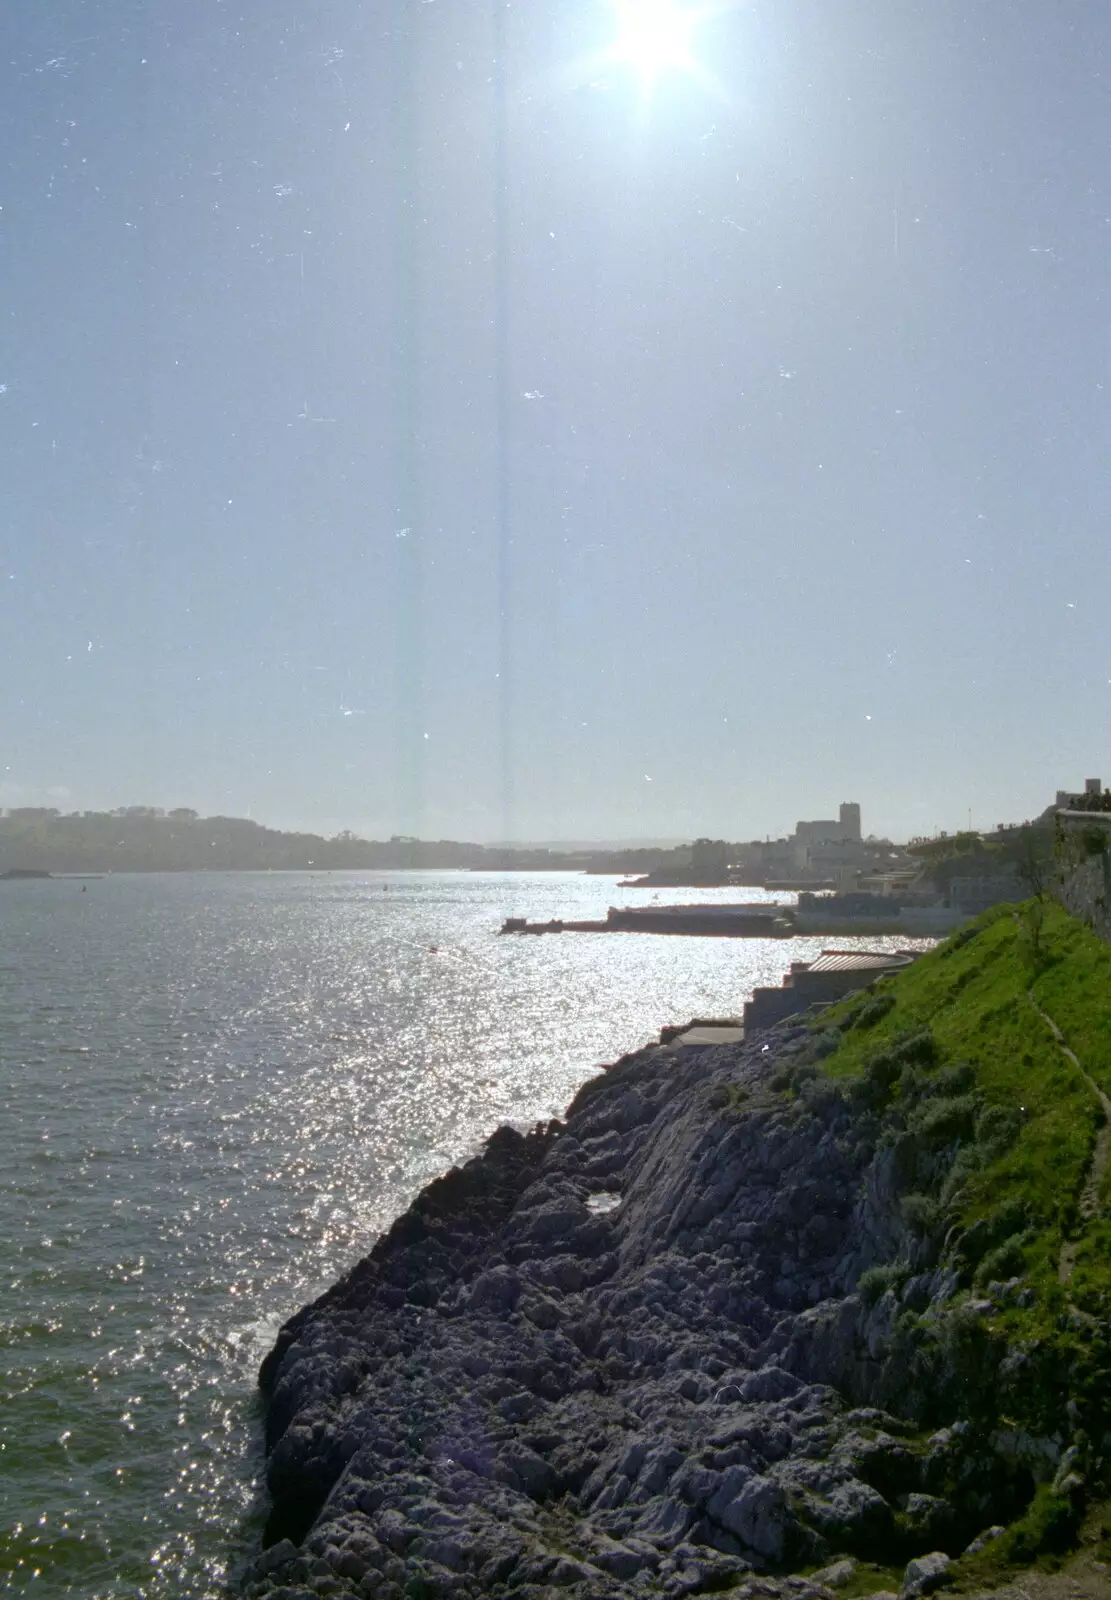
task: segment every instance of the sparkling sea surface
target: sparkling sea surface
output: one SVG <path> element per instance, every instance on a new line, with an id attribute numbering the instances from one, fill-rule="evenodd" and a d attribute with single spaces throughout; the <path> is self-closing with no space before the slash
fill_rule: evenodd
<path id="1" fill-rule="evenodd" d="M 895 947 L 897 940 L 730 940 L 626 934 L 497 938 L 504 916 L 591 918 L 612 904 L 772 898 L 756 890 L 621 891 L 616 880 L 568 874 L 371 873 L 120 875 L 82 884 L 69 879 L 0 883 L 0 1284 L 0 1583 L 12 1594 L 95 1597 L 216 1597 L 259 1534 L 260 1415 L 254 1389 L 257 1367 L 281 1321 L 352 1265 L 429 1179 L 473 1152 L 500 1122 L 524 1126 L 559 1113 L 593 1070 L 692 1015 L 737 1015 L 750 992 L 827 945 Z"/>

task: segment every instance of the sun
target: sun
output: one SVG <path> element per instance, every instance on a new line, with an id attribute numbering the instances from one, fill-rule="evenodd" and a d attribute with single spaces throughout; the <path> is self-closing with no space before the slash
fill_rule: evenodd
<path id="1" fill-rule="evenodd" d="M 609 55 L 612 61 L 628 66 L 637 75 L 644 90 L 649 93 L 661 78 L 672 72 L 694 72 L 699 67 L 693 51 L 695 33 L 703 17 L 702 11 L 674 0 L 612 0 L 617 30 Z"/>

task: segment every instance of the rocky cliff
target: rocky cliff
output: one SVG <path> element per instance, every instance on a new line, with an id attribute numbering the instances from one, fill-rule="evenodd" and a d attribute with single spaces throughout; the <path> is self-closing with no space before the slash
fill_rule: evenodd
<path id="1" fill-rule="evenodd" d="M 957 1556 L 982 1529 L 1020 1519 L 1033 1500 L 1044 1526 L 1069 1524 L 1095 1460 L 1091 1429 L 1102 1426 L 1105 1323 L 1062 1297 L 1050 1319 L 1088 1318 L 1079 1353 L 1034 1322 L 1054 1297 L 1038 1280 L 1035 1204 L 1018 1199 L 969 1211 L 989 1174 L 1022 1157 L 1039 1112 L 1034 1061 L 1027 1107 L 1007 1103 L 975 1061 L 957 1061 L 929 1026 L 901 1027 L 896 998 L 909 973 L 867 1004 L 793 1021 L 747 1045 L 692 1051 L 657 1046 L 624 1059 L 583 1087 L 564 1120 L 524 1135 L 500 1129 L 482 1155 L 430 1186 L 352 1274 L 286 1325 L 263 1368 L 271 1509 L 266 1548 L 243 1578 L 246 1595 L 294 1600 L 312 1595 L 675 1596 L 735 1588 L 805 1595 L 816 1581 L 758 1577 L 813 1569 L 846 1552 L 893 1564 L 939 1549 Z M 946 994 L 965 997 L 1002 930 L 978 955 L 967 939 L 927 959 Z"/>

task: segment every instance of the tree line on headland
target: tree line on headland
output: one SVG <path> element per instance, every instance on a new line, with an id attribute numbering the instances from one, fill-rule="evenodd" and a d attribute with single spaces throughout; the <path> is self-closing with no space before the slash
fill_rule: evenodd
<path id="1" fill-rule="evenodd" d="M 222 816 L 202 817 L 193 809 L 132 806 L 109 812 L 62 813 L 54 808 L 15 807 L 0 816 L 0 872 L 34 870 L 62 873 L 100 873 L 125 871 L 406 869 L 421 868 L 488 870 L 558 870 L 642 872 L 673 858 L 678 852 L 661 849 L 562 852 L 536 847 L 515 848 L 446 840 L 426 841 L 399 835 L 385 841 L 366 840 L 347 830 L 328 838 L 308 832 L 284 832 L 247 819 Z"/>

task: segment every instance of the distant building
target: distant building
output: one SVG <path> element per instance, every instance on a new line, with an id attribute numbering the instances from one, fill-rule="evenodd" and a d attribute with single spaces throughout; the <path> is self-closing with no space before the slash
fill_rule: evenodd
<path id="1" fill-rule="evenodd" d="M 837 819 L 801 820 L 787 839 L 758 841 L 738 847 L 734 863 L 737 872 L 750 874 L 746 881 L 784 887 L 854 888 L 858 876 L 902 871 L 914 878 L 921 874 L 921 865 L 910 858 L 904 849 L 887 840 L 862 838 L 861 806 L 855 801 L 841 803 Z"/>
<path id="2" fill-rule="evenodd" d="M 907 869 L 875 872 L 869 875 L 861 874 L 856 885 L 860 891 L 880 896 L 904 896 L 911 891 L 920 876 L 920 869 L 916 865 Z"/>
<path id="3" fill-rule="evenodd" d="M 838 820 L 798 821 L 792 841 L 796 846 L 830 844 L 859 843 L 862 837 L 861 826 L 861 809 L 859 803 L 841 803 Z"/>
<path id="4" fill-rule="evenodd" d="M 840 842 L 840 823 L 833 820 L 818 820 L 814 821 L 798 821 L 792 836 L 794 843 L 799 846 Z"/>
<path id="5" fill-rule="evenodd" d="M 865 870 L 876 866 L 876 852 L 860 842 L 854 841 L 835 842 L 794 846 L 796 863 L 800 867 L 807 866 L 822 877 L 836 876 L 838 870 L 850 868 Z"/>
<path id="6" fill-rule="evenodd" d="M 860 842 L 862 838 L 861 809 L 859 803 L 852 802 L 841 804 L 839 810 L 839 819 L 842 832 L 841 836 L 844 841 Z"/>
<path id="7" fill-rule="evenodd" d="M 1101 780 L 1097 778 L 1087 778 L 1084 782 L 1084 791 L 1079 793 L 1057 790 L 1055 803 L 1057 809 L 1066 809 L 1079 801 L 1093 797 L 1098 797 L 1102 791 Z"/>
<path id="8" fill-rule="evenodd" d="M 866 869 L 871 862 L 871 852 L 862 844 L 861 827 L 861 808 L 857 802 L 840 804 L 838 820 L 799 821 L 790 842 L 794 872 L 798 875 L 840 883 L 847 882 L 851 872 Z"/>

